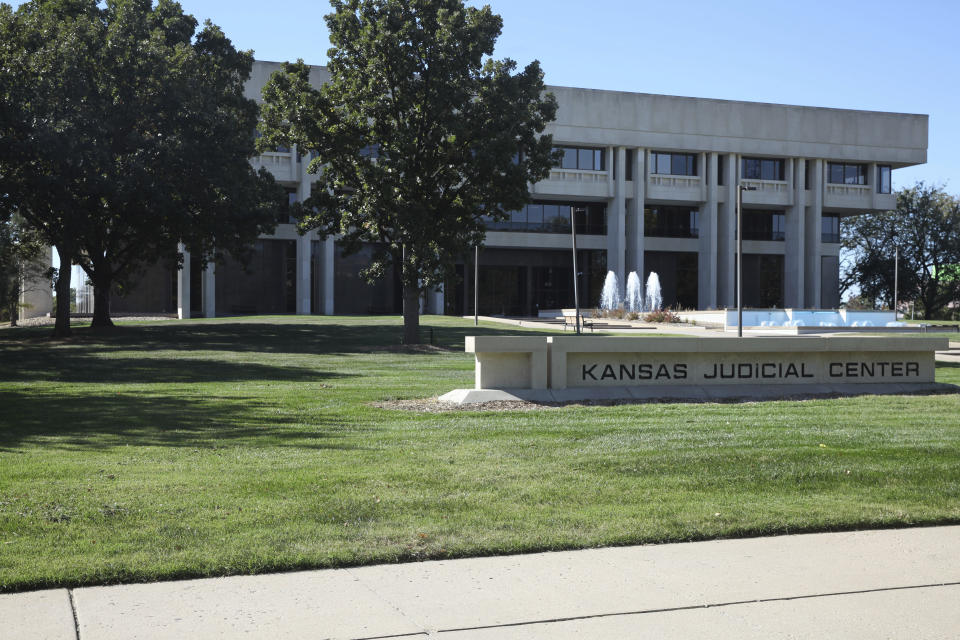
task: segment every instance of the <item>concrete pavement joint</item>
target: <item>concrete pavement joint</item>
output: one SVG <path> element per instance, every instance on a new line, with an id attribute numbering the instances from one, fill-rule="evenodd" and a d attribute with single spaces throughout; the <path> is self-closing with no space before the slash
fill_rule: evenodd
<path id="1" fill-rule="evenodd" d="M 389 640 L 395 638 L 424 637 L 434 635 L 429 632 L 424 631 L 422 632 L 418 632 L 398 634 L 385 635 L 373 636 L 369 636 L 354 638 L 351 640 Z"/>
<path id="2" fill-rule="evenodd" d="M 363 579 L 355 574 L 347 567 L 344 571 L 382 602 L 393 608 L 400 616 L 410 621 L 414 626 L 419 627 L 422 631 L 411 633 L 395 635 L 377 636 L 352 639 L 355 640 L 386 640 L 390 638 L 400 637 L 429 636 L 433 635 L 433 631 L 428 629 L 420 621 L 413 618 L 398 606 L 379 593 Z"/>
<path id="3" fill-rule="evenodd" d="M 74 598 L 74 589 L 67 589 L 68 596 L 74 625 L 76 640 L 80 640 L 80 629 L 76 604 Z"/>
<path id="4" fill-rule="evenodd" d="M 825 593 L 821 594 L 808 594 L 725 602 L 652 609 L 624 612 L 607 613 L 536 620 L 458 628 L 442 629 L 437 633 L 450 633 L 536 625 L 615 617 L 673 612 L 725 607 L 749 604 L 756 604 L 863 594 L 940 587 L 960 586 L 960 581 L 928 584 L 900 586 Z"/>

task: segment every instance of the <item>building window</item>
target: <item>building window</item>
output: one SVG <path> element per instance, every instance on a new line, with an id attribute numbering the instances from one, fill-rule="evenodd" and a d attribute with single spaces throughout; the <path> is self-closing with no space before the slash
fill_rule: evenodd
<path id="1" fill-rule="evenodd" d="M 867 165 L 861 164 L 828 163 L 828 182 L 832 184 L 859 185 L 867 185 Z"/>
<path id="2" fill-rule="evenodd" d="M 821 239 L 822 243 L 841 243 L 840 232 L 840 219 L 839 215 L 831 214 L 823 214 L 821 226 L 822 230 Z"/>
<path id="3" fill-rule="evenodd" d="M 292 187 L 285 187 L 284 189 L 286 196 L 285 206 L 283 210 L 278 213 L 277 222 L 281 224 L 294 224 L 298 222 L 298 219 L 291 215 L 290 211 L 293 205 L 299 201 L 299 198 L 297 189 Z"/>
<path id="4" fill-rule="evenodd" d="M 742 160 L 742 174 L 744 179 L 760 180 L 781 181 L 785 180 L 785 161 L 781 159 L 758 158 L 744 157 Z"/>
<path id="5" fill-rule="evenodd" d="M 699 238 L 699 210 L 693 208 L 665 206 L 644 208 L 644 233 L 646 237 Z"/>
<path id="6" fill-rule="evenodd" d="M 743 219 L 743 232 L 742 236 L 744 240 L 777 241 L 783 241 L 785 237 L 785 216 L 783 212 L 775 211 L 766 211 L 746 209 L 742 211 Z"/>
<path id="7" fill-rule="evenodd" d="M 505 231 L 551 233 L 570 233 L 570 218 L 572 209 L 576 221 L 578 234 L 591 235 L 606 235 L 606 205 L 601 203 L 561 203 L 545 201 L 538 201 L 527 205 L 520 210 L 511 212 L 506 220 L 494 221 L 490 217 L 485 218 L 486 228 L 492 231 Z"/>
<path id="8" fill-rule="evenodd" d="M 563 155 L 559 168 L 566 169 L 605 171 L 605 154 L 603 149 L 597 148 L 555 147 L 553 151 L 561 151 Z"/>
<path id="9" fill-rule="evenodd" d="M 891 166 L 887 165 L 877 165 L 877 192 L 883 194 L 891 194 Z"/>
<path id="10" fill-rule="evenodd" d="M 668 175 L 697 176 L 697 159 L 695 154 L 672 153 L 654 151 L 650 153 L 650 173 L 655 174 Z"/>
<path id="11" fill-rule="evenodd" d="M 722 187 L 724 184 L 723 165 L 726 157 L 720 154 L 717 158 L 717 184 Z"/>

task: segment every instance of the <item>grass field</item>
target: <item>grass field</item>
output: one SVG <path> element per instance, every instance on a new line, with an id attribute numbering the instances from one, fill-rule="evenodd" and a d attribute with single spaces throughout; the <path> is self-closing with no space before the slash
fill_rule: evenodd
<path id="1" fill-rule="evenodd" d="M 549 408 L 526 412 L 454 412 L 422 414 L 375 408 L 371 403 L 385 399 L 433 396 L 472 383 L 472 356 L 463 353 L 463 337 L 476 332 L 470 321 L 427 316 L 441 349 L 399 349 L 400 325 L 396 318 L 282 317 L 205 320 L 128 325 L 105 337 L 81 328 L 70 341 L 51 342 L 48 329 L 0 330 L 0 590 L 138 581 L 581 547 L 842 529 L 960 522 L 960 395 L 870 397 L 736 404 L 659 404 Z M 940 366 L 937 381 L 960 383 L 960 368 Z M 482 332 L 504 332 L 503 326 L 485 325 Z"/>

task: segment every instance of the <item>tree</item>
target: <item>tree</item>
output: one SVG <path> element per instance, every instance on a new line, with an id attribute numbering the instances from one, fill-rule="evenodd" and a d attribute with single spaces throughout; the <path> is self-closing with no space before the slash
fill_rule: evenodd
<path id="1" fill-rule="evenodd" d="M 954 277 L 953 265 L 960 264 L 960 201 L 944 192 L 943 188 L 918 182 L 915 186 L 898 191 L 896 195 L 897 206 L 895 210 L 843 218 L 842 242 L 849 255 L 842 284 L 844 288 L 859 287 L 862 297 L 880 301 L 892 308 L 894 295 L 894 263 L 898 261 L 897 282 L 900 300 L 916 300 L 926 318 L 934 318 L 941 314 L 949 303 L 960 300 L 960 280 Z"/>
<path id="2" fill-rule="evenodd" d="M 484 241 L 484 219 L 500 219 L 529 201 L 528 184 L 545 178 L 553 163 L 552 138 L 540 134 L 556 114 L 554 96 L 544 93 L 543 75 L 536 61 L 517 74 L 515 61 L 490 59 L 503 21 L 488 8 L 466 8 L 460 0 L 332 0 L 333 12 L 325 17 L 333 47 L 329 51 L 330 81 L 317 90 L 309 84 L 309 67 L 299 61 L 274 74 L 264 88 L 260 148 L 294 144 L 318 152 L 308 171 L 322 174 L 305 206 L 300 230 L 317 229 L 321 235 L 338 234 L 346 251 L 355 251 L 364 243 L 376 243 L 377 250 L 366 274 L 369 280 L 382 276 L 391 264 L 399 273 L 403 289 L 404 343 L 418 343 L 419 301 L 423 291 L 439 285 L 453 270 L 456 259 Z"/>
<path id="3" fill-rule="evenodd" d="M 144 267 L 162 260 L 179 265 L 178 240 L 203 261 L 231 256 L 244 260 L 259 233 L 272 229 L 284 194 L 265 170 L 255 174 L 247 160 L 254 154 L 253 133 L 259 113 L 255 101 L 244 98 L 243 87 L 252 67 L 252 52 L 238 52 L 219 28 L 207 22 L 203 29 L 172 0 L 106 0 L 32 0 L 13 12 L 8 5 L 0 6 L 0 100 L 5 104 L 0 123 L 4 144 L 0 146 L 0 205 L 25 217 L 59 253 L 62 265 L 57 283 L 57 336 L 69 333 L 70 265 L 79 264 L 95 286 L 94 326 L 110 325 L 109 299 L 112 286 L 130 283 Z"/>
<path id="4" fill-rule="evenodd" d="M 39 286 L 45 286 L 49 289 L 50 267 L 40 263 L 44 245 L 38 233 L 18 217 L 10 217 L 5 220 L 0 220 L 0 316 L 6 313 L 11 326 L 16 326 L 18 320 L 21 294 Z"/>

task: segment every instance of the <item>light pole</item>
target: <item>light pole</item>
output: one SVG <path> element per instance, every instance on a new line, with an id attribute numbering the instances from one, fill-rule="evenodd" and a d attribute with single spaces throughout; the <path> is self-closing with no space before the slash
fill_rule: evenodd
<path id="1" fill-rule="evenodd" d="M 738 337 L 742 337 L 743 333 L 743 315 L 742 292 L 742 195 L 744 191 L 753 191 L 758 190 L 753 186 L 747 186 L 739 182 L 737 192 L 736 210 L 737 220 L 737 246 L 736 250 L 737 258 L 737 297 L 738 319 Z"/>
<path id="2" fill-rule="evenodd" d="M 898 321 L 897 305 L 898 297 L 898 247 L 899 246 L 895 245 L 895 270 L 894 277 L 894 299 L 893 308 L 895 315 L 894 322 Z"/>
<path id="3" fill-rule="evenodd" d="M 475 326 L 478 326 L 478 284 L 479 262 L 479 245 L 475 245 L 474 279 L 474 307 L 475 315 L 474 313 Z"/>
<path id="4" fill-rule="evenodd" d="M 577 252 L 576 243 L 576 234 L 575 207 L 570 206 L 570 215 L 572 238 L 573 275 L 574 296 L 575 306 L 575 327 L 577 335 L 581 333 L 580 320 L 580 312 L 578 292 Z"/>

